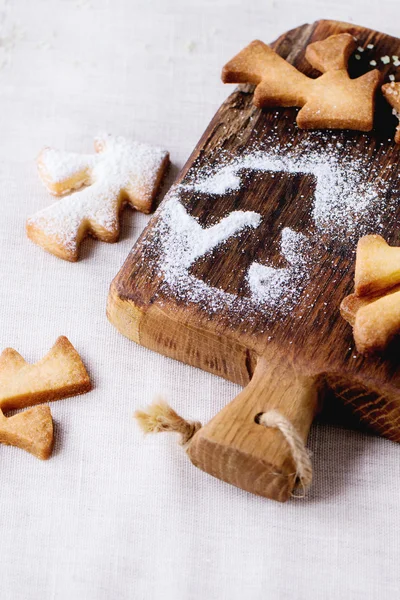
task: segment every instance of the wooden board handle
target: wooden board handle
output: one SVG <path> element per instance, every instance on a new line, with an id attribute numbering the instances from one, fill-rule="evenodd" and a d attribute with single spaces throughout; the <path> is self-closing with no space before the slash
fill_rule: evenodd
<path id="1" fill-rule="evenodd" d="M 247 491 L 283 502 L 289 498 L 296 484 L 298 469 L 292 448 L 279 428 L 265 427 L 259 423 L 260 414 L 276 411 L 282 416 L 282 421 L 292 426 L 292 433 L 297 433 L 299 443 L 305 444 L 311 424 L 317 410 L 322 385 L 320 376 L 307 376 L 299 374 L 290 364 L 276 363 L 272 364 L 262 357 L 258 361 L 253 377 L 245 389 L 228 405 L 194 435 L 187 451 L 193 464 L 212 475 Z"/>

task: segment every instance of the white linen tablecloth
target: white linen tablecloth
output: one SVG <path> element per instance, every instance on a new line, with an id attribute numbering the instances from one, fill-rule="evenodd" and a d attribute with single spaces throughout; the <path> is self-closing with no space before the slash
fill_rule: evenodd
<path id="1" fill-rule="evenodd" d="M 213 376 L 165 358 L 127 341 L 106 321 L 105 306 L 109 285 L 149 217 L 127 210 L 124 215 L 121 242 L 111 245 L 89 240 L 83 244 L 81 260 L 75 264 L 64 262 L 36 247 L 24 235 L 24 219 L 52 200 L 38 180 L 34 160 L 43 144 L 81 152 L 91 151 L 93 138 L 100 130 L 130 136 L 169 148 L 176 174 L 222 101 L 232 90 L 220 83 L 220 67 L 251 39 L 270 41 L 292 27 L 324 17 L 356 22 L 400 35 L 400 3 L 388 0 L 372 3 L 350 0 L 248 0 L 0 0 L 0 270 L 0 347 L 12 346 L 33 363 L 46 353 L 59 334 L 67 335 L 84 359 L 95 384 L 92 393 L 51 404 L 57 427 L 54 457 L 44 463 L 16 448 L 1 446 L 0 600 L 133 600 L 352 599 L 398 599 L 400 582 L 400 447 L 385 440 L 332 426 L 314 425 L 309 445 L 314 453 L 315 482 L 308 498 L 281 505 L 249 494 L 214 479 L 194 468 L 171 435 L 144 438 L 131 417 L 134 410 L 162 393 L 181 414 L 206 422 L 238 393 L 238 387 Z"/>

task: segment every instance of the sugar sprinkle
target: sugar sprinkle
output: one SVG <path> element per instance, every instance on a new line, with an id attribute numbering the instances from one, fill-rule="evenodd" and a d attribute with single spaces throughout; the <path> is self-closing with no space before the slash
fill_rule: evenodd
<path id="1" fill-rule="evenodd" d="M 28 218 L 27 224 L 41 230 L 43 235 L 55 241 L 68 251 L 76 251 L 80 230 L 83 220 L 94 222 L 103 229 L 111 234 L 115 233 L 118 223 L 119 210 L 121 203 L 121 191 L 128 186 L 133 197 L 150 198 L 158 179 L 159 170 L 167 154 L 163 149 L 140 143 L 121 137 L 114 137 L 104 134 L 96 138 L 97 155 L 81 155 L 73 153 L 66 153 L 51 149 L 45 149 L 39 158 L 39 166 L 45 185 L 46 180 L 56 182 L 66 181 L 75 175 L 80 186 L 87 183 L 92 184 L 70 196 L 65 197 Z"/>
<path id="2" fill-rule="evenodd" d="M 154 237 L 143 241 L 143 246 L 155 244 L 159 255 L 158 268 L 165 289 L 176 298 L 202 304 L 210 314 L 217 311 L 232 311 L 236 314 L 246 314 L 246 318 L 259 312 L 268 313 L 272 309 L 278 314 L 284 315 L 296 305 L 304 291 L 318 253 L 309 251 L 315 237 L 340 240 L 355 245 L 357 239 L 366 232 L 380 230 L 382 215 L 389 209 L 385 202 L 385 183 L 379 178 L 379 171 L 368 158 L 362 156 L 347 158 L 342 155 L 342 143 L 328 141 L 324 148 L 317 149 L 308 142 L 298 144 L 293 152 L 286 146 L 282 149 L 277 141 L 267 150 L 256 149 L 232 160 L 221 152 L 218 164 L 206 165 L 189 173 L 185 180 L 172 188 L 159 210 Z M 211 227 L 203 228 L 194 216 L 189 214 L 182 203 L 183 193 L 208 194 L 212 203 L 214 198 L 241 189 L 255 172 L 267 172 L 272 176 L 282 172 L 294 174 L 310 174 L 316 182 L 311 212 L 314 226 L 307 235 L 286 227 L 281 230 L 280 253 L 285 266 L 279 268 L 253 260 L 244 276 L 249 294 L 243 297 L 212 286 L 196 277 L 190 271 L 192 265 L 234 237 L 240 236 L 247 229 L 252 229 L 256 237 L 262 216 L 251 211 L 235 211 Z M 366 182 L 363 175 L 369 170 L 375 183 Z"/>

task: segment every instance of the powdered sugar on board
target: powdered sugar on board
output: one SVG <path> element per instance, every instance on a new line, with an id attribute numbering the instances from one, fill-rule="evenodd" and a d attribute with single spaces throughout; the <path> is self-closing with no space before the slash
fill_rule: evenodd
<path id="1" fill-rule="evenodd" d="M 118 234 L 119 224 L 119 211 L 122 203 L 128 200 L 138 209 L 149 212 L 152 202 L 169 154 L 162 149 L 122 138 L 103 135 L 96 138 L 95 145 L 98 153 L 94 155 L 81 155 L 46 149 L 40 156 L 39 165 L 39 172 L 47 186 L 57 183 L 64 184 L 57 193 L 70 192 L 70 180 L 74 177 L 74 188 L 90 182 L 89 186 L 55 203 L 28 219 L 27 224 L 28 234 L 33 240 L 50 249 L 56 245 L 59 249 L 58 254 L 70 259 L 76 257 L 79 243 L 85 230 L 89 230 L 105 241 L 111 241 Z"/>
<path id="2" fill-rule="evenodd" d="M 361 156 L 357 158 L 345 158 L 328 149 L 327 151 L 313 150 L 302 154 L 303 148 L 297 147 L 296 152 L 287 148 L 283 149 L 277 148 L 268 152 L 256 151 L 234 160 L 228 164 L 216 169 L 198 173 L 193 183 L 187 185 L 185 189 L 216 195 L 222 195 L 229 191 L 238 190 L 246 181 L 246 172 L 260 171 L 273 173 L 282 172 L 293 174 L 300 173 L 313 175 L 316 183 L 312 215 L 316 226 L 321 233 L 344 239 L 350 235 L 362 235 L 373 219 L 375 227 L 380 228 L 380 216 L 384 208 L 384 183 L 380 180 L 378 172 L 375 183 L 365 182 L 363 175 L 366 168 L 370 168 L 369 161 Z"/>
<path id="3" fill-rule="evenodd" d="M 286 309 L 290 304 L 294 304 L 297 300 L 308 280 L 307 261 L 307 251 L 310 245 L 306 236 L 301 233 L 298 233 L 289 228 L 282 229 L 281 246 L 281 253 L 289 266 L 279 269 L 253 262 L 248 270 L 247 279 L 250 289 L 252 300 L 257 303 L 266 303 L 271 306 L 275 307 L 284 304 Z"/>
<path id="4" fill-rule="evenodd" d="M 164 282 L 163 289 L 175 298 L 199 304 L 209 313 L 217 311 L 242 313 L 249 317 L 260 312 L 267 313 L 273 309 L 275 315 L 285 316 L 300 300 L 319 255 L 317 251 L 311 252 L 310 248 L 317 236 L 327 244 L 334 239 L 351 246 L 353 250 L 359 237 L 369 231 L 378 232 L 382 226 L 382 218 L 391 208 L 386 199 L 387 185 L 369 157 L 351 155 L 351 159 L 343 156 L 342 143 L 332 141 L 333 136 L 321 147 L 315 149 L 309 141 L 298 144 L 295 149 L 281 148 L 278 142 L 271 144 L 268 149 L 255 149 L 232 160 L 221 151 L 217 163 L 190 171 L 182 183 L 174 187 L 159 210 L 155 240 L 159 251 L 158 270 Z M 311 212 L 313 226 L 312 231 L 301 233 L 289 227 L 282 227 L 280 239 L 280 253 L 285 266 L 278 268 L 268 263 L 252 262 L 245 275 L 247 295 L 239 296 L 214 287 L 194 276 L 189 270 L 195 261 L 204 257 L 234 236 L 240 236 L 246 227 L 251 227 L 256 238 L 263 216 L 240 211 L 232 213 L 211 228 L 202 228 L 196 219 L 189 215 L 182 202 L 186 194 L 208 194 L 211 213 L 213 203 L 221 196 L 244 188 L 254 172 L 300 174 L 311 175 L 315 182 L 315 189 Z M 366 170 L 376 176 L 372 184 L 363 177 Z M 238 219 L 236 228 L 230 218 Z M 145 239 L 143 245 L 155 243 Z"/>
<path id="5" fill-rule="evenodd" d="M 171 195 L 163 214 L 163 223 L 169 229 L 171 237 L 169 241 L 171 248 L 171 252 L 165 255 L 165 263 L 164 267 L 167 278 L 170 283 L 179 282 L 182 270 L 186 271 L 198 258 L 212 251 L 231 237 L 248 228 L 256 229 L 262 220 L 260 215 L 251 211 L 236 211 L 232 212 L 218 223 L 211 227 L 203 229 L 196 219 L 188 214 L 186 210 L 175 195 Z M 176 249 L 173 253 L 172 248 Z"/>
<path id="6" fill-rule="evenodd" d="M 301 293 L 308 279 L 305 274 L 306 254 L 308 245 L 306 236 L 286 227 L 282 232 L 282 253 L 289 265 L 287 268 L 277 269 L 253 262 L 247 276 L 250 294 L 246 299 L 211 286 L 190 273 L 190 268 L 194 263 L 225 243 L 233 236 L 238 236 L 245 230 L 250 228 L 256 232 L 262 218 L 260 214 L 250 211 L 234 211 L 210 228 L 202 228 L 196 218 L 190 216 L 180 201 L 179 192 L 183 190 L 178 185 L 169 194 L 164 203 L 155 231 L 156 244 L 161 248 L 160 273 L 163 278 L 164 288 L 169 290 L 177 298 L 203 304 L 210 313 L 221 310 L 231 310 L 238 312 L 255 313 L 262 306 L 273 306 L 284 312 L 291 308 Z"/>

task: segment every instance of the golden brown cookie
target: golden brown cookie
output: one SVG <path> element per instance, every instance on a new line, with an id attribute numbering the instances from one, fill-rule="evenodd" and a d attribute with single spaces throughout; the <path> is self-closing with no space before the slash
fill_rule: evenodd
<path id="1" fill-rule="evenodd" d="M 128 203 L 137 210 L 147 213 L 151 212 L 153 203 L 169 161 L 169 154 L 164 150 L 118 137 L 104 135 L 95 140 L 96 155 L 84 155 L 62 152 L 46 147 L 38 157 L 39 176 L 51 194 L 63 195 L 79 188 L 83 188 L 42 210 L 27 220 L 26 229 L 28 237 L 46 250 L 65 260 L 74 261 L 78 259 L 79 246 L 84 237 L 89 234 L 100 240 L 107 242 L 117 242 L 119 235 L 119 217 L 122 207 Z"/>
<path id="2" fill-rule="evenodd" d="M 5 349 L 0 356 L 0 442 L 20 447 L 43 459 L 49 457 L 53 443 L 53 428 L 50 410 L 48 406 L 39 406 L 7 418 L 3 415 L 3 411 L 20 409 L 37 404 L 87 392 L 92 388 L 89 376 L 78 353 L 66 337 L 62 336 L 58 338 L 54 345 L 45 357 L 33 365 L 26 362 L 20 354 L 11 348 Z"/>
<path id="3" fill-rule="evenodd" d="M 350 34 L 345 33 L 331 36 L 324 40 L 308 45 L 305 56 L 312 66 L 323 73 L 318 79 L 312 79 L 300 72 L 277 54 L 267 45 L 259 41 L 254 41 L 224 66 L 221 79 L 226 83 L 251 83 L 256 85 L 253 103 L 260 108 L 272 106 L 297 106 L 302 107 L 297 116 L 298 127 L 306 129 L 325 128 L 350 129 L 368 131 L 372 130 L 375 101 L 375 94 L 381 78 L 378 70 L 371 71 L 356 79 L 350 79 L 347 70 L 348 59 L 356 46 L 354 39 Z"/>
<path id="4" fill-rule="evenodd" d="M 376 352 L 382 352 L 396 335 L 400 332 L 400 290 L 381 297 L 363 306 L 356 312 L 353 330 L 357 350 L 362 354 Z"/>
<path id="5" fill-rule="evenodd" d="M 400 331 L 400 247 L 390 247 L 380 235 L 368 235 L 359 240 L 357 250 L 355 273 L 355 293 L 348 296 L 342 301 L 340 309 L 342 317 L 353 326 L 353 332 L 357 350 L 361 353 L 381 352 Z"/>
<path id="6" fill-rule="evenodd" d="M 400 247 L 391 247 L 380 235 L 366 235 L 358 241 L 355 272 L 355 292 L 357 296 L 364 296 L 377 293 L 392 288 L 400 283 Z"/>
<path id="7" fill-rule="evenodd" d="M 11 445 L 18 447 L 29 452 L 38 458 L 44 460 L 50 457 L 53 446 L 53 423 L 49 405 L 40 405 L 21 412 L 11 417 L 6 418 L 0 409 L 0 443 Z"/>
<path id="8" fill-rule="evenodd" d="M 14 410 L 40 403 L 60 399 L 65 397 L 85 393 L 91 389 L 90 379 L 85 367 L 79 355 L 73 346 L 65 336 L 60 336 L 46 356 L 34 364 L 27 363 L 20 354 L 11 348 L 5 349 L 0 356 L 0 410 Z"/>

